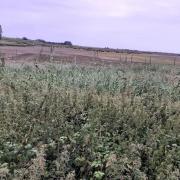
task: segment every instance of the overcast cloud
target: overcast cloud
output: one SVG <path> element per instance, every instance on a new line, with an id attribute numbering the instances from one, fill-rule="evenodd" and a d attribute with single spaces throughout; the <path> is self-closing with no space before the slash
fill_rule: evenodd
<path id="1" fill-rule="evenodd" d="M 19 37 L 23 37 L 23 36 L 34 39 L 43 39 L 51 41 L 61 42 L 66 40 L 70 40 L 75 44 L 90 46 L 110 47 L 117 48 L 123 48 L 144 50 L 159 51 L 176 52 L 180 53 L 179 43 L 180 43 L 180 0 L 119 0 L 1 0 L 0 5 L 0 23 L 3 27 L 4 36 Z"/>

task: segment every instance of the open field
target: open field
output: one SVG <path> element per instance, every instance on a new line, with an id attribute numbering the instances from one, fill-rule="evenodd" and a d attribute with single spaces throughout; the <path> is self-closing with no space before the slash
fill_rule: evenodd
<path id="1" fill-rule="evenodd" d="M 91 64 L 110 64 L 115 65 L 123 63 L 134 64 L 132 63 L 153 64 L 163 64 L 176 65 L 180 65 L 180 55 L 176 54 L 158 53 L 145 52 L 126 50 L 119 50 L 108 49 L 92 48 L 73 46 L 66 46 L 55 44 L 52 45 L 47 43 L 34 42 L 29 40 L 21 40 L 5 39 L 0 41 L 0 54 L 5 57 L 8 63 L 22 63 L 22 61 L 25 63 L 37 61 L 41 61 L 41 63 L 45 62 L 49 62 L 49 61 L 57 63 L 70 63 Z"/>

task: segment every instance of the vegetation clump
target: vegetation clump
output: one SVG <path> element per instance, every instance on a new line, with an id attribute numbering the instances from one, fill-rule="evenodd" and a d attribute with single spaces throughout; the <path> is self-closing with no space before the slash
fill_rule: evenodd
<path id="1" fill-rule="evenodd" d="M 48 66 L 45 68 L 34 69 L 27 66 L 23 68 L 12 68 L 4 67 L 0 69 L 0 178 L 9 179 L 63 179 L 67 180 L 72 179 L 95 179 L 99 180 L 106 179 L 132 179 L 136 180 L 157 179 L 166 179 L 179 180 L 180 174 L 180 67 L 160 66 L 154 67 L 141 65 L 113 67 L 87 67 L 68 65 L 62 65 L 60 66 Z"/>
<path id="2" fill-rule="evenodd" d="M 72 46 L 72 42 L 70 41 L 66 41 L 62 44 L 69 46 Z"/>

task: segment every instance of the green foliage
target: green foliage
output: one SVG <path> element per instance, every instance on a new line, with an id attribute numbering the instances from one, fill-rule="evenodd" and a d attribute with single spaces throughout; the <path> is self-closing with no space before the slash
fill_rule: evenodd
<path id="1" fill-rule="evenodd" d="M 86 67 L 66 65 L 62 65 L 58 67 L 51 66 L 37 70 L 27 66 L 23 68 L 0 68 L 0 178 L 19 179 L 93 179 L 99 180 L 104 179 L 174 179 L 180 179 L 180 126 L 180 69 L 168 66 L 160 67 L 137 66 L 111 67 Z"/>
<path id="2" fill-rule="evenodd" d="M 103 172 L 99 171 L 95 171 L 94 175 L 95 179 L 100 180 L 102 180 L 104 175 L 105 175 Z"/>

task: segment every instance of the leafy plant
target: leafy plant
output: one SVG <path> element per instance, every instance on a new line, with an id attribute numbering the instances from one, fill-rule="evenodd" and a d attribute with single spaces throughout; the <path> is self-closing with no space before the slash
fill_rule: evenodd
<path id="1" fill-rule="evenodd" d="M 180 139 L 179 135 L 180 123 L 180 88 L 178 79 L 179 67 L 164 66 L 150 67 L 140 65 L 117 67 L 100 67 L 64 65 L 51 66 L 35 68 L 27 66 L 23 68 L 14 68 L 4 67 L 0 69 L 0 177 L 14 179 L 97 179 L 180 179 Z M 173 83 L 171 79 L 175 79 Z"/>

